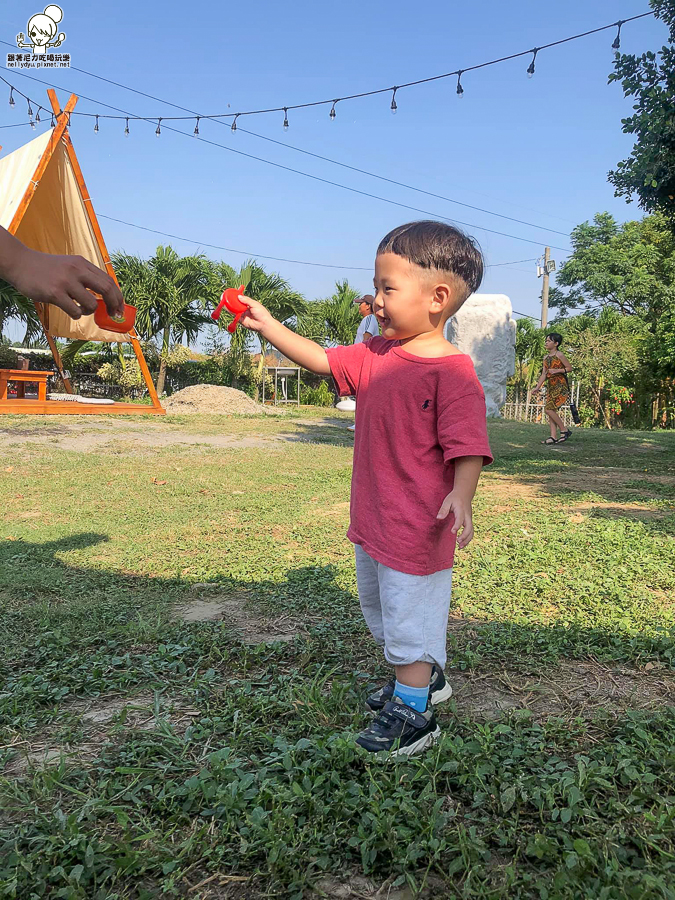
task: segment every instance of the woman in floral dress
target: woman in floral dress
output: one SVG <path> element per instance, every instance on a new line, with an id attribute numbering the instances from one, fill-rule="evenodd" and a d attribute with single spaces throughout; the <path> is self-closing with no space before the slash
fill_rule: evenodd
<path id="1" fill-rule="evenodd" d="M 571 364 L 559 349 L 563 337 L 558 333 L 553 332 L 546 336 L 545 345 L 548 355 L 544 358 L 542 372 L 532 393 L 537 394 L 546 380 L 547 388 L 545 410 L 550 426 L 550 437 L 541 442 L 549 445 L 566 441 L 571 435 L 571 430 L 566 429 L 565 425 L 557 411 L 569 401 L 569 389 L 566 375 L 572 371 Z"/>

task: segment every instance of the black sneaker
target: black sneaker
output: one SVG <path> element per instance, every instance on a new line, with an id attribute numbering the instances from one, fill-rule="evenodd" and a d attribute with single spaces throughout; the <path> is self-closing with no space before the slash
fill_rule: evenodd
<path id="1" fill-rule="evenodd" d="M 389 757 L 418 755 L 440 737 L 440 729 L 437 724 L 431 704 L 423 714 L 404 704 L 395 696 L 391 701 L 387 702 L 366 729 L 359 734 L 356 740 L 357 745 L 372 753 L 385 752 Z"/>
<path id="2" fill-rule="evenodd" d="M 446 681 L 443 671 L 438 667 L 433 665 L 430 681 L 430 702 L 432 706 L 449 699 L 452 694 L 452 687 Z M 394 693 L 395 679 L 393 679 L 369 696 L 366 700 L 366 705 L 371 712 L 377 712 L 384 708 L 385 704 L 391 700 Z"/>

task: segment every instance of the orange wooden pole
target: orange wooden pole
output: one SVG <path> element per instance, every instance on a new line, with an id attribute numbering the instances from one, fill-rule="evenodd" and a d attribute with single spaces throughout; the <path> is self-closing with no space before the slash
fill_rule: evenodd
<path id="1" fill-rule="evenodd" d="M 76 155 L 69 134 L 65 130 L 63 137 L 67 153 L 83 198 L 86 211 L 98 246 L 102 256 L 107 273 L 118 283 L 95 211 Z M 130 332 L 131 343 L 139 363 L 143 377 L 154 407 L 161 408 L 159 399 L 135 331 Z M 49 88 L 48 93 L 54 112 L 58 114 L 59 108 L 58 99 L 55 91 Z"/>

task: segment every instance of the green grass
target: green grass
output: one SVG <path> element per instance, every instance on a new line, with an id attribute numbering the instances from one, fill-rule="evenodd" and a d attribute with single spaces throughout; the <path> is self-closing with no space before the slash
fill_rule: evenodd
<path id="1" fill-rule="evenodd" d="M 0 666 L 0 765 L 0 898 L 23 898 L 298 897 L 360 873 L 381 884 L 429 888 L 435 898 L 675 898 L 675 628 L 675 434 L 579 431 L 562 447 L 542 447 L 543 429 L 501 421 L 490 425 L 496 462 L 484 475 L 475 506 L 476 540 L 457 560 L 448 675 L 470 686 L 440 712 L 443 741 L 421 759 L 384 765 L 354 751 L 353 733 L 363 726 L 362 700 L 367 689 L 388 673 L 369 640 L 359 612 L 351 548 L 346 539 L 352 439 L 344 427 L 319 423 L 336 412 L 303 410 L 276 418 L 175 417 L 147 420 L 4 418 L 0 463 L 0 571 Z M 538 680 L 572 699 L 554 712 L 521 689 L 515 710 L 487 720 L 479 713 L 480 696 L 504 681 L 516 686 Z M 296 632 L 292 641 L 252 641 L 239 617 L 226 611 L 221 622 L 183 622 L 175 609 L 196 602 L 226 602 L 236 598 L 257 631 Z M 95 452 L 69 452 L 40 432 L 45 429 L 110 430 L 111 442 Z M 568 679 L 575 666 L 591 666 L 602 689 L 593 701 L 578 705 Z M 133 429 L 200 438 L 197 445 L 136 446 Z M 95 725 L 86 713 L 120 697 L 147 709 L 144 721 L 130 707 Z M 612 682 L 625 678 L 637 686 L 636 697 L 614 702 Z M 222 449 L 207 440 L 223 433 L 250 445 Z"/>

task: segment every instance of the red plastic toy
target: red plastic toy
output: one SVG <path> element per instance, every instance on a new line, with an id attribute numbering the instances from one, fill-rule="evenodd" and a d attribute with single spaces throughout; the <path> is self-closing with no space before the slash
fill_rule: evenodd
<path id="1" fill-rule="evenodd" d="M 94 321 L 101 329 L 124 334 L 129 332 L 134 326 L 136 315 L 136 308 L 126 304 L 124 306 L 124 314 L 120 317 L 111 317 L 108 313 L 105 303 L 102 299 L 98 299 L 97 304 L 97 308 L 94 314 Z"/>
<path id="2" fill-rule="evenodd" d="M 227 331 L 231 334 L 234 332 L 242 314 L 248 309 L 248 306 L 239 300 L 239 295 L 243 294 L 245 289 L 243 284 L 239 289 L 227 289 L 223 292 L 220 303 L 212 313 L 211 316 L 214 321 L 218 321 L 224 306 L 235 316 L 234 320 L 227 325 Z"/>

